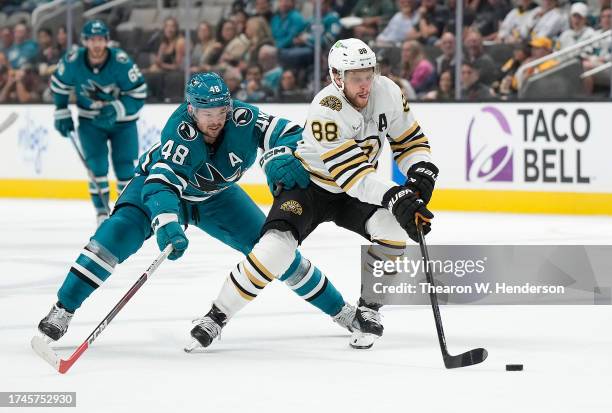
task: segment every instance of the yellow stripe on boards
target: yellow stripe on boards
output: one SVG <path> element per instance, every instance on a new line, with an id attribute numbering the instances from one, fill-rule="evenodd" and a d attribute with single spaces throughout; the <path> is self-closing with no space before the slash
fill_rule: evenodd
<path id="1" fill-rule="evenodd" d="M 545 192 L 529 191 L 449 189 L 437 188 L 434 193 L 430 206 L 432 210 L 470 211 L 521 213 L 544 213 L 565 214 L 612 215 L 612 193 Z M 55 180 L 36 180 L 0 179 L 0 197 L 9 198 L 83 199 L 89 199 L 87 181 Z M 257 204 L 264 205 L 271 205 L 273 198 L 266 184 L 242 184 L 240 185 Z M 111 198 L 116 199 L 115 182 L 111 185 Z"/>

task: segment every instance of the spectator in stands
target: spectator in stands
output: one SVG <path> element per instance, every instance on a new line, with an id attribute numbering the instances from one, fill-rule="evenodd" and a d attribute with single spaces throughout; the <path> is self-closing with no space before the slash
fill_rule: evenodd
<path id="1" fill-rule="evenodd" d="M 244 100 L 251 102 L 264 102 L 273 94 L 272 91 L 263 86 L 262 81 L 263 75 L 263 71 L 260 65 L 256 63 L 249 65 L 246 71 L 246 79 L 242 86 L 242 90 L 244 91 Z"/>
<path id="2" fill-rule="evenodd" d="M 230 43 L 237 35 L 236 27 L 234 22 L 228 19 L 223 19 L 217 26 L 216 40 L 217 44 L 216 48 L 217 52 L 212 60 L 215 65 L 222 62 L 220 60 L 226 48 Z"/>
<path id="3" fill-rule="evenodd" d="M 480 68 L 473 62 L 466 61 L 462 64 L 461 69 L 462 98 L 471 101 L 479 101 L 493 98 L 494 96 L 490 88 L 480 81 Z"/>
<path id="4" fill-rule="evenodd" d="M 300 12 L 295 9 L 294 0 L 279 0 L 278 5 L 278 10 L 273 16 L 270 24 L 273 37 L 277 48 L 281 49 L 290 48 L 296 45 L 296 39 L 306 26 L 306 22 Z"/>
<path id="5" fill-rule="evenodd" d="M 528 31 L 522 34 L 524 38 L 537 38 L 542 37 L 555 38 L 561 34 L 568 26 L 567 18 L 558 5 L 558 0 L 542 0 L 542 5 L 535 9 L 534 13 L 530 15 L 530 20 L 527 24 L 526 28 Z"/>
<path id="6" fill-rule="evenodd" d="M 258 60 L 263 70 L 262 85 L 271 90 L 277 90 L 283 70 L 278 64 L 277 48 L 269 45 L 264 45 L 259 49 Z"/>
<path id="7" fill-rule="evenodd" d="M 268 23 L 270 23 L 273 15 L 272 6 L 271 8 L 270 0 L 255 0 L 254 10 L 256 11 L 253 15 L 265 18 Z"/>
<path id="8" fill-rule="evenodd" d="M 456 9 L 456 0 L 446 0 L 446 6 L 449 14 L 441 32 L 440 33 L 448 32 L 455 33 L 456 31 L 455 23 Z M 462 39 L 465 34 L 471 27 L 474 23 L 476 17 L 474 13 L 470 8 L 464 7 L 463 10 L 463 32 Z"/>
<path id="9" fill-rule="evenodd" d="M 239 69 L 232 67 L 228 67 L 223 73 L 223 78 L 230 92 L 233 96 L 237 95 L 240 90 L 242 80 L 242 76 Z"/>
<path id="10" fill-rule="evenodd" d="M 185 53 L 185 42 L 183 37 L 179 31 L 179 25 L 177 19 L 173 17 L 169 17 L 164 20 L 162 35 L 162 39 L 153 63 L 148 69 L 149 72 L 155 73 L 159 72 L 180 70 L 183 64 Z"/>
<path id="11" fill-rule="evenodd" d="M 284 67 L 289 67 L 297 69 L 308 67 L 312 65 L 314 60 L 315 37 L 312 31 L 312 21 L 308 21 L 305 30 L 294 39 L 294 47 L 287 49 L 281 49 L 279 52 L 279 58 Z M 323 33 L 321 33 L 321 46 L 323 51 L 329 50 L 336 40 L 341 30 L 339 15 L 332 8 L 333 0 L 323 0 L 321 6 Z"/>
<path id="12" fill-rule="evenodd" d="M 57 47 L 60 58 L 66 53 L 68 45 L 68 38 L 66 26 L 60 25 L 56 33 L 56 47 Z"/>
<path id="13" fill-rule="evenodd" d="M 39 50 L 36 60 L 39 75 L 45 79 L 49 77 L 53 73 L 60 58 L 58 49 L 53 44 L 53 39 L 51 30 L 44 28 L 38 30 L 37 39 Z"/>
<path id="14" fill-rule="evenodd" d="M 534 38 L 529 44 L 531 47 L 531 56 L 525 60 L 524 64 L 527 64 L 533 61 L 544 57 L 552 53 L 553 44 L 551 38 L 541 37 L 539 38 Z M 523 81 L 534 75 L 550 69 L 559 63 L 554 59 L 550 59 L 526 70 L 523 74 Z"/>
<path id="15" fill-rule="evenodd" d="M 445 70 L 439 75 L 438 85 L 437 89 L 429 92 L 424 96 L 424 100 L 428 100 L 447 101 L 454 100 L 454 92 L 453 75 L 450 70 Z"/>
<path id="16" fill-rule="evenodd" d="M 213 33 L 212 26 L 206 20 L 199 23 L 196 34 L 197 41 L 193 47 L 191 54 L 191 61 L 192 65 L 191 70 L 192 73 L 210 71 L 213 63 L 213 58 L 220 53 L 221 46 L 213 37 Z"/>
<path id="17" fill-rule="evenodd" d="M 528 26 L 532 18 L 532 16 L 537 10 L 537 4 L 532 0 L 520 0 L 519 5 L 508 13 L 501 24 L 497 36 L 497 41 L 501 43 L 518 43 L 524 41 L 528 32 Z"/>
<path id="18" fill-rule="evenodd" d="M 230 65 L 236 67 L 244 57 L 248 50 L 250 45 L 250 41 L 245 33 L 241 33 L 236 30 L 236 36 L 234 36 L 224 48 L 222 55 L 219 61 L 221 66 L 226 65 Z M 234 24 L 235 28 L 237 24 L 230 20 Z"/>
<path id="19" fill-rule="evenodd" d="M 395 82 L 400 88 L 405 97 L 409 100 L 416 100 L 417 97 L 413 87 L 412 86 L 409 81 L 399 76 L 399 74 L 395 69 L 394 64 L 393 66 L 389 54 L 389 49 L 381 49 L 377 54 L 377 61 L 380 70 L 380 74 L 389 78 Z"/>
<path id="20" fill-rule="evenodd" d="M 455 47 L 456 39 L 454 34 L 447 32 L 443 34 L 438 43 L 438 46 L 443 54 L 437 57 L 435 61 L 436 65 L 436 72 L 440 74 L 448 70 L 450 70 L 453 74 L 455 70 Z"/>
<path id="21" fill-rule="evenodd" d="M 301 102 L 306 100 L 306 95 L 304 90 L 299 87 L 297 80 L 296 74 L 292 69 L 287 69 L 282 72 L 281 78 L 278 89 L 276 90 L 275 99 L 280 102 Z"/>
<path id="22" fill-rule="evenodd" d="M 37 43 L 29 38 L 27 26 L 23 23 L 19 23 L 14 26 L 13 33 L 14 41 L 11 47 L 7 49 L 7 57 L 13 69 L 18 69 L 27 63 L 31 64 L 35 63 L 35 60 L 38 53 L 38 47 Z"/>
<path id="23" fill-rule="evenodd" d="M 494 82 L 493 87 L 501 98 L 505 100 L 516 95 L 518 85 L 516 77 L 516 73 L 519 68 L 531 55 L 531 50 L 529 44 L 525 42 L 515 44 L 512 57 L 506 61 L 500 70 L 500 74 L 497 82 Z"/>
<path id="24" fill-rule="evenodd" d="M 408 40 L 417 40 L 423 44 L 432 45 L 436 42 L 444 31 L 444 28 L 448 22 L 450 15 L 449 10 L 445 7 L 437 4 L 436 0 L 422 0 L 420 9 L 418 10 L 420 18 L 417 26 L 412 28 L 408 35 Z"/>
<path id="25" fill-rule="evenodd" d="M 485 40 L 494 40 L 497 36 L 498 29 L 501 23 L 510 10 L 510 7 L 507 0 L 473 0 L 467 4 L 475 7 L 473 11 L 475 15 L 475 19 L 472 28 L 479 31 Z"/>
<path id="26" fill-rule="evenodd" d="M 466 51 L 465 60 L 476 65 L 479 70 L 479 80 L 487 85 L 491 85 L 492 82 L 497 79 L 497 66 L 492 58 L 484 50 L 482 37 L 478 31 L 470 30 L 467 34 L 464 41 L 464 46 Z"/>
<path id="27" fill-rule="evenodd" d="M 13 37 L 13 31 L 11 27 L 5 27 L 1 29 L 0 34 L 0 51 L 6 54 L 7 53 L 9 48 L 13 45 L 14 38 Z"/>
<path id="28" fill-rule="evenodd" d="M 381 33 L 377 36 L 376 41 L 379 46 L 394 45 L 400 44 L 406 40 L 408 34 L 412 28 L 418 24 L 420 17 L 417 6 L 418 6 L 416 0 L 398 0 L 399 11 L 394 15 Z"/>
<path id="29" fill-rule="evenodd" d="M 583 60 L 584 71 L 593 69 L 611 61 L 612 45 L 612 39 L 609 37 L 599 42 L 593 47 L 592 53 Z M 609 90 L 610 82 L 610 73 L 612 69 L 608 68 L 607 70 L 600 71 L 591 77 L 587 77 L 585 84 L 587 91 L 592 92 L 595 86 L 602 86 Z M 598 30 L 596 32 L 597 35 L 612 29 L 612 9 L 608 7 L 601 10 L 599 16 Z"/>
<path id="30" fill-rule="evenodd" d="M 240 62 L 246 67 L 257 62 L 257 59 L 260 48 L 264 45 L 273 45 L 274 43 L 270 27 L 266 20 L 260 16 L 255 16 L 248 19 L 245 30 L 245 34 L 249 41 L 249 46 L 244 56 L 244 60 Z"/>
<path id="31" fill-rule="evenodd" d="M 402 67 L 402 77 L 407 78 L 417 94 L 425 92 L 435 84 L 435 70 L 433 65 L 427 58 L 420 43 L 413 40 L 404 42 L 402 49 L 401 63 Z"/>
<path id="32" fill-rule="evenodd" d="M 0 67 L 0 82 L 1 86 L 0 93 L 0 102 L 5 103 L 32 103 L 40 101 L 40 83 L 37 75 L 33 67 L 28 63 L 24 63 L 21 69 L 10 70 L 5 66 Z"/>
<path id="33" fill-rule="evenodd" d="M 385 27 L 395 12 L 396 11 L 392 0 L 379 0 L 375 1 L 369 0 L 358 0 L 350 13 L 355 16 L 363 19 L 361 24 L 353 28 L 353 36 L 361 39 L 365 41 L 375 39 L 380 30 Z"/>
<path id="34" fill-rule="evenodd" d="M 586 40 L 596 34 L 594 29 L 587 26 L 588 6 L 583 3 L 573 3 L 570 9 L 570 27 L 561 34 L 558 40 L 558 44 L 557 45 L 558 49 L 563 49 L 574 45 L 579 42 Z"/>
<path id="35" fill-rule="evenodd" d="M 239 10 L 235 12 L 228 18 L 233 21 L 236 27 L 236 30 L 238 34 L 240 34 L 244 33 L 247 21 L 249 16 L 243 11 Z"/>

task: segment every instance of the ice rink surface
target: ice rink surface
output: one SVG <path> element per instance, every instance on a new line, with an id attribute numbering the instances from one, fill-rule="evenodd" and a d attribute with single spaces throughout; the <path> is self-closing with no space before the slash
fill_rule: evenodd
<path id="1" fill-rule="evenodd" d="M 229 323 L 222 335 L 205 353 L 187 354 L 181 350 L 189 341 L 190 320 L 206 312 L 226 276 L 242 256 L 197 230 L 189 228 L 190 248 L 179 262 L 165 262 L 67 374 L 61 376 L 32 352 L 29 342 L 39 322 L 55 301 L 55 294 L 68 269 L 94 230 L 93 210 L 88 202 L 0 200 L 0 391 L 77 391 L 77 407 L 51 410 L 74 412 L 413 412 L 612 412 L 612 306 L 454 306 L 441 308 L 450 352 L 456 354 L 481 345 L 489 350 L 489 358 L 481 365 L 450 371 L 443 367 L 430 306 L 384 308 L 385 336 L 369 351 L 356 351 L 348 347 L 349 335 L 327 318 L 276 281 Z M 612 217 L 543 216 L 438 212 L 428 243 L 561 244 L 612 244 Z M 158 254 L 156 243 L 150 239 L 139 253 L 120 266 L 106 284 L 90 297 L 76 315 L 67 334 L 54 347 L 65 358 L 81 343 Z M 352 303 L 359 295 L 359 237 L 325 223 L 304 244 L 301 251 L 316 263 Z M 505 372 L 506 363 L 524 363 L 524 372 Z M 19 412 L 44 410 L 20 408 L 4 410 Z"/>

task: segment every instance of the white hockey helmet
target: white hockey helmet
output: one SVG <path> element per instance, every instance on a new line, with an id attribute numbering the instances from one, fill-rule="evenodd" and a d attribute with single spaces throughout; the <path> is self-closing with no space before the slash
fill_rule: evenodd
<path id="1" fill-rule="evenodd" d="M 328 62 L 329 74 L 333 84 L 342 92 L 344 89 L 344 79 L 345 71 L 352 70 L 370 68 L 376 69 L 377 64 L 376 59 L 376 55 L 370 47 L 360 39 L 352 38 L 339 40 L 332 46 L 329 53 Z M 334 80 L 334 70 L 340 75 L 341 85 L 339 86 Z"/>

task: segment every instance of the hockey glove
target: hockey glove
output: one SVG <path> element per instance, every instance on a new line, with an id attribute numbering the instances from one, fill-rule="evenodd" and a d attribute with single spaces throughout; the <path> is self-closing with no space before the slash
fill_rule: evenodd
<path id="1" fill-rule="evenodd" d="M 175 260 L 181 257 L 187 248 L 189 243 L 181 226 L 178 221 L 178 216 L 170 213 L 163 213 L 153 218 L 152 227 L 156 235 L 158 246 L 162 252 L 168 245 L 172 244 L 173 250 L 168 257 L 171 260 Z"/>
<path id="2" fill-rule="evenodd" d="M 59 109 L 59 108 L 54 111 L 54 126 L 57 131 L 64 137 L 69 137 L 70 132 L 75 130 L 73 121 L 70 109 L 66 108 Z"/>
<path id="3" fill-rule="evenodd" d="M 264 152 L 259 162 L 266 175 L 268 184 L 270 190 L 274 195 L 277 185 L 281 185 L 283 189 L 291 189 L 297 186 L 303 189 L 309 185 L 310 180 L 310 176 L 301 163 L 293 154 L 292 150 L 288 147 L 284 146 L 279 146 Z"/>
<path id="4" fill-rule="evenodd" d="M 96 127 L 102 129 L 111 129 L 115 124 L 117 117 L 117 112 L 114 106 L 110 104 L 106 104 L 100 109 L 100 113 L 92 120 L 92 124 Z"/>
<path id="5" fill-rule="evenodd" d="M 431 198 L 438 175 L 438 168 L 433 163 L 427 162 L 419 162 L 410 167 L 407 173 L 407 178 L 405 186 L 415 192 L 419 198 L 423 200 L 426 206 L 428 204 Z"/>
<path id="6" fill-rule="evenodd" d="M 396 186 L 387 191 L 383 197 L 382 206 L 387 208 L 395 217 L 400 225 L 408 234 L 413 241 L 418 242 L 416 219 L 423 221 L 423 231 L 425 235 L 431 231 L 431 221 L 434 216 L 426 207 L 424 201 L 418 198 L 414 192 L 408 188 L 403 186 Z"/>

